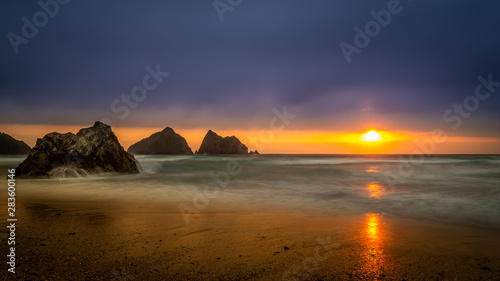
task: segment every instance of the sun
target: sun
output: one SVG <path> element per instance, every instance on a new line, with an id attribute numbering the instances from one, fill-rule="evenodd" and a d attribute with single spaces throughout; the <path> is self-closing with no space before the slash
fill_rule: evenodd
<path id="1" fill-rule="evenodd" d="M 382 138 L 380 134 L 374 130 L 370 131 L 361 135 L 360 140 L 364 142 L 377 142 L 382 140 Z"/>

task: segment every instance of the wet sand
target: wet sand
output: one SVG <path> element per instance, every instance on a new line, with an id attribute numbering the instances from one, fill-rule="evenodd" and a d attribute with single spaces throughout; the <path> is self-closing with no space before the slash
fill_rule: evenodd
<path id="1" fill-rule="evenodd" d="M 190 217 L 190 223 L 186 224 L 175 203 L 155 205 L 146 202 L 136 203 L 104 200 L 54 200 L 26 195 L 18 197 L 16 253 L 17 259 L 15 279 L 20 280 L 500 280 L 500 255 L 497 230 L 478 229 L 393 218 L 387 214 L 335 215 L 313 211 L 274 209 L 256 209 L 216 204 Z M 4 263 L 3 274 L 9 281 L 12 277 Z M 7 253 L 6 240 L 2 237 L 1 253 Z M 6 216 L 0 218 L 5 222 Z"/>

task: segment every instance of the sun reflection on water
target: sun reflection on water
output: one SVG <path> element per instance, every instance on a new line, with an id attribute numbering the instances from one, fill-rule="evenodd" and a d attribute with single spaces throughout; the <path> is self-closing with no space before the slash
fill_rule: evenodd
<path id="1" fill-rule="evenodd" d="M 373 241 L 378 241 L 380 240 L 379 233 L 379 225 L 380 219 L 378 214 L 367 214 L 366 231 L 369 239 Z"/>
<path id="2" fill-rule="evenodd" d="M 366 189 L 369 197 L 379 199 L 384 195 L 385 191 L 383 187 L 383 186 L 376 182 L 371 182 L 366 184 Z"/>
<path id="3" fill-rule="evenodd" d="M 377 273 L 381 268 L 384 264 L 386 260 L 386 256 L 384 252 L 386 236 L 385 232 L 383 228 L 382 219 L 382 215 L 377 213 L 367 213 L 366 216 L 363 227 L 363 238 L 365 250 L 363 254 L 364 260 L 364 270 L 368 272 Z"/>
<path id="4" fill-rule="evenodd" d="M 374 181 L 375 182 L 367 182 L 365 185 L 365 189 L 368 195 L 368 197 L 372 198 L 379 199 L 384 195 L 385 191 L 384 187 L 378 182 Z M 380 173 L 378 167 L 376 166 L 370 166 L 366 168 L 365 172 L 370 173 L 376 173 L 376 174 Z"/>

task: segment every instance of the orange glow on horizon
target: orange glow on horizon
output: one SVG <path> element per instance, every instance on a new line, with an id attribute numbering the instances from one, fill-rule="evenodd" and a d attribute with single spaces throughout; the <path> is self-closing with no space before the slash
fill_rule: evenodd
<path id="1" fill-rule="evenodd" d="M 271 137 L 261 134 L 261 128 L 240 130 L 219 129 L 213 126 L 212 130 L 222 136 L 237 136 L 251 151 L 256 149 L 261 153 L 316 154 L 378 154 L 382 153 L 393 154 L 409 154 L 418 149 L 415 141 L 423 140 L 429 137 L 429 133 L 423 132 L 397 131 L 389 131 L 375 130 L 382 137 L 382 141 L 365 142 L 360 140 L 361 136 L 367 132 L 339 132 L 300 130 L 281 131 L 273 132 Z M 500 138 L 456 136 L 448 136 L 445 144 L 437 144 L 435 153 L 450 154 L 456 153 L 461 154 L 500 154 Z M 76 133 L 80 128 L 93 126 L 57 125 L 0 124 L 0 131 L 7 133 L 17 139 L 24 141 L 33 148 L 36 140 L 51 132 L 58 132 L 62 133 L 71 132 Z M 112 127 L 122 146 L 126 149 L 131 145 L 165 128 L 158 127 Z M 198 149 L 205 135 L 209 128 L 178 128 L 174 126 L 174 130 L 186 139 L 193 152 Z"/>
<path id="2" fill-rule="evenodd" d="M 392 142 L 399 141 L 410 140 L 411 138 L 408 133 L 399 132 L 379 131 L 371 130 L 367 132 L 343 132 L 327 133 L 321 136 L 316 140 L 321 141 L 326 141 L 342 143 L 350 144 L 367 145 L 371 145 L 376 144 L 380 141 L 387 142 Z"/>

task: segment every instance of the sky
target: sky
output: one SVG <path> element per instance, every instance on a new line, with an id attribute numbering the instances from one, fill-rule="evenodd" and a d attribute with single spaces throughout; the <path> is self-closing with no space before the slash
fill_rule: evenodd
<path id="1" fill-rule="evenodd" d="M 236 135 L 245 143 L 254 142 L 264 153 L 411 153 L 438 128 L 443 130 L 448 139 L 437 146 L 436 153 L 500 153 L 500 90 L 495 81 L 500 81 L 500 38 L 498 34 L 500 2 L 496 1 L 438 1 L 411 0 L 394 1 L 260 0 L 88 1 L 65 0 L 19 1 L 7 0 L 1 9 L 0 72 L 0 130 L 33 145 L 37 139 L 52 131 L 75 132 L 100 120 L 112 125 L 124 148 L 168 126 L 185 136 L 194 152 L 207 130 L 211 129 L 222 135 Z M 347 135 L 360 134 L 372 130 L 387 132 L 388 139 L 378 144 L 367 144 Z M 277 128 L 271 128 L 270 123 L 284 108 L 291 117 Z"/>

